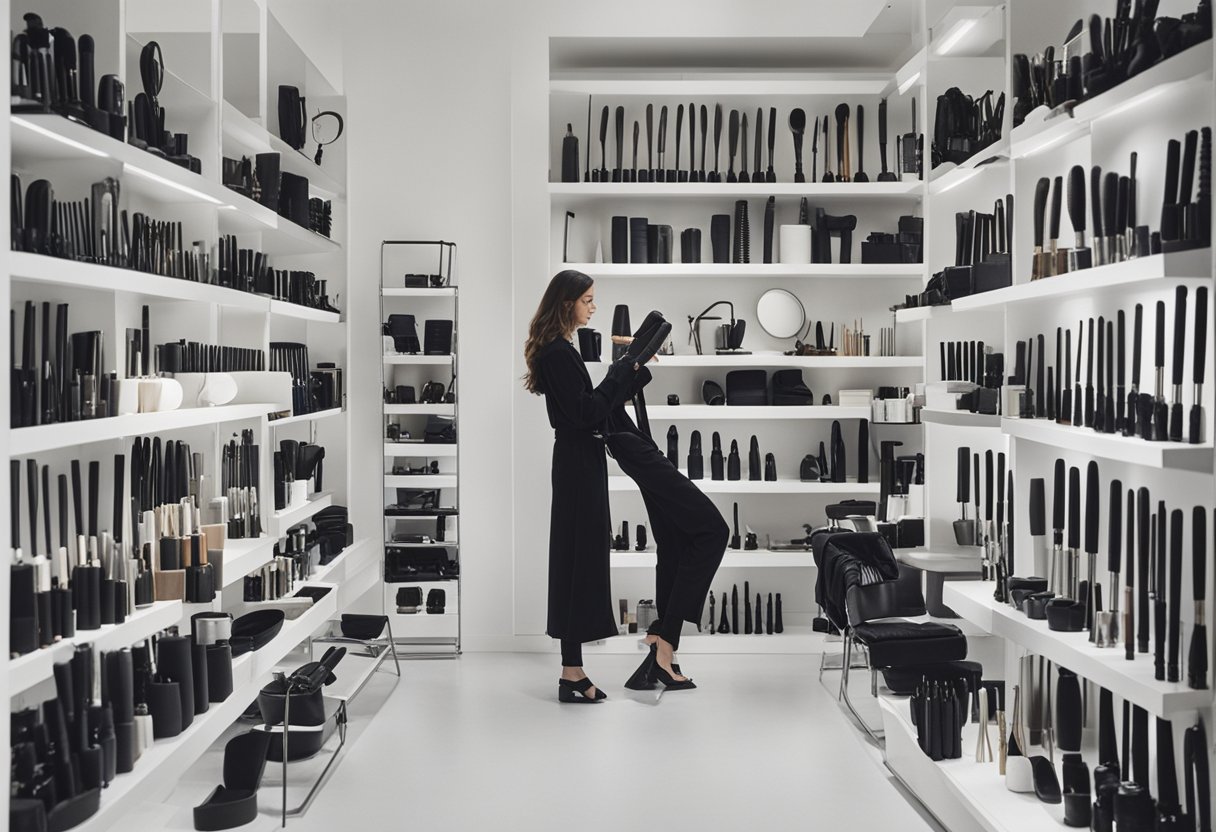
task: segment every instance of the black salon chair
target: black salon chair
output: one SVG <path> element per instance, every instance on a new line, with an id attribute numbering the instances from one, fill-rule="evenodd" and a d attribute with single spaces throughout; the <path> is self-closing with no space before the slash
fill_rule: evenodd
<path id="1" fill-rule="evenodd" d="M 866 732 L 877 741 L 883 734 L 871 728 L 859 714 L 849 697 L 849 672 L 854 646 L 860 647 L 871 673 L 871 695 L 877 696 L 877 675 L 880 670 L 895 668 L 905 669 L 966 659 L 967 639 L 957 627 L 939 622 L 914 622 L 903 619 L 927 614 L 924 599 L 917 582 L 901 579 L 901 570 L 885 539 L 877 533 L 823 529 L 812 537 L 816 561 L 820 566 L 816 587 L 817 598 L 831 621 L 844 634 L 843 672 L 838 696 Z"/>

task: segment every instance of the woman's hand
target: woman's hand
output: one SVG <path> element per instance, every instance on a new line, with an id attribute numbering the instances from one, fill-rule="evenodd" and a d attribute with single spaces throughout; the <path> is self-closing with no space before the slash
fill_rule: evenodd
<path id="1" fill-rule="evenodd" d="M 614 335 L 610 337 L 613 344 L 626 346 L 632 344 L 635 339 L 631 336 L 624 336 Z"/>

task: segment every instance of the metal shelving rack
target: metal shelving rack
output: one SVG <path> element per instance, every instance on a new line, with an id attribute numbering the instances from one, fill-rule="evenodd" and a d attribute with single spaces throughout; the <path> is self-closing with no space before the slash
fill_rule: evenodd
<path id="1" fill-rule="evenodd" d="M 426 312 L 417 316 L 418 330 L 423 331 L 426 317 L 442 317 L 437 310 L 443 309 L 453 322 L 452 350 L 449 356 L 414 356 L 418 360 L 406 361 L 398 354 L 382 349 L 381 391 L 396 387 L 397 378 L 408 377 L 420 396 L 423 382 L 436 380 L 433 374 L 451 363 L 444 404 L 405 406 L 383 402 L 381 426 L 384 466 L 383 560 L 381 566 L 384 608 L 392 623 L 395 643 L 408 646 L 405 656 L 454 658 L 461 652 L 460 577 L 391 583 L 387 580 L 389 551 L 394 548 L 406 551 L 438 546 L 460 563 L 459 501 L 459 441 L 451 445 L 422 442 L 426 417 L 433 415 L 452 416 L 459 436 L 459 397 L 455 390 L 459 372 L 459 292 L 452 279 L 457 245 L 444 241 L 382 240 L 380 270 L 380 321 L 387 321 L 389 314 L 421 309 Z M 440 494 L 438 511 L 392 516 L 387 510 L 397 489 L 416 477 L 418 490 L 434 488 Z M 427 288 L 404 288 L 401 276 L 394 270 L 396 286 L 386 285 L 386 259 L 391 251 L 412 247 L 411 269 L 427 271 L 431 285 Z M 400 587 L 417 585 L 423 592 L 423 606 L 414 614 L 396 613 L 396 593 Z M 439 463 L 440 474 L 393 475 L 395 461 L 404 459 L 409 465 Z M 401 525 L 418 535 L 429 521 L 431 543 L 393 543 L 393 535 Z M 444 614 L 426 613 L 426 595 L 433 589 L 444 589 L 446 597 Z M 404 419 L 411 439 L 393 442 L 388 439 L 388 424 Z M 437 272 L 423 264 L 437 262 Z M 428 249 L 434 252 L 435 260 L 428 260 Z M 433 477 L 437 485 L 427 485 Z"/>

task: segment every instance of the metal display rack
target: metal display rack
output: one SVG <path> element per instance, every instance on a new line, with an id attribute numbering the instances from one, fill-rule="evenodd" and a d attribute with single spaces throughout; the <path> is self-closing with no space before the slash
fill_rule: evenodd
<path id="1" fill-rule="evenodd" d="M 403 654 L 415 657 L 455 657 L 461 650 L 459 569 L 445 568 L 440 576 L 425 570 L 411 574 L 420 555 L 443 551 L 447 563 L 459 565 L 459 442 L 426 442 L 424 436 L 427 423 L 436 418 L 450 419 L 459 436 L 458 370 L 459 292 L 452 279 L 456 244 L 444 241 L 384 240 L 381 245 L 380 290 L 380 319 L 387 322 L 390 314 L 414 314 L 418 332 L 423 333 L 427 320 L 451 320 L 453 325 L 450 354 L 425 355 L 425 334 L 409 352 L 398 353 L 386 336 L 381 365 L 384 512 L 383 516 L 384 554 L 382 569 L 385 613 L 392 623 L 396 643 L 409 647 Z M 417 586 L 423 597 L 415 612 L 403 612 L 397 601 L 398 591 Z M 425 389 L 435 382 L 445 387 L 438 401 L 421 402 Z M 425 286 L 408 286 L 393 262 L 409 263 L 405 270 Z M 441 592 L 445 595 L 442 612 L 432 611 L 431 594 Z M 412 401 L 398 401 L 397 388 L 413 387 Z M 417 501 L 395 509 L 398 495 Z M 450 367 L 450 380 L 436 377 Z M 395 424 L 400 434 L 390 435 L 390 426 Z"/>

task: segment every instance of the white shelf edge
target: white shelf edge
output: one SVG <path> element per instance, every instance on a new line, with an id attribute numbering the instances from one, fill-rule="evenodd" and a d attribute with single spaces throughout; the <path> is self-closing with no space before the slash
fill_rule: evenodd
<path id="1" fill-rule="evenodd" d="M 653 372 L 654 368 L 756 367 L 795 367 L 821 369 L 923 369 L 923 356 L 796 356 L 773 352 L 755 352 L 746 354 L 728 355 L 695 355 L 691 354 L 659 355 L 656 362 L 649 365 Z M 607 362 L 587 362 L 588 370 L 607 367 Z"/>
<path id="2" fill-rule="evenodd" d="M 9 660 L 7 669 L 9 696 L 15 696 L 42 682 L 52 678 L 53 666 L 57 661 L 66 661 L 76 646 L 89 645 L 103 652 L 127 647 L 161 630 L 180 623 L 182 601 L 159 601 L 145 608 L 135 610 L 122 624 L 104 625 L 96 630 L 77 630 L 76 635 L 39 650 Z"/>
<path id="3" fill-rule="evenodd" d="M 435 288 L 405 288 L 401 287 L 395 288 L 385 287 L 380 290 L 383 297 L 441 298 L 457 296 L 455 287 Z"/>
<path id="4" fill-rule="evenodd" d="M 959 614 L 983 629 L 1013 642 L 1064 667 L 1163 718 L 1189 713 L 1212 706 L 1211 690 L 1192 690 L 1183 683 L 1169 683 L 1155 680 L 1152 656 L 1137 654 L 1135 661 L 1125 661 L 1123 648 L 1099 648 L 1089 643 L 1087 632 L 1059 632 L 1049 630 L 1046 621 L 1033 621 L 1013 608 L 993 600 L 993 582 L 961 582 L 947 581 L 942 600 Z"/>
<path id="5" fill-rule="evenodd" d="M 384 476 L 383 488 L 430 489 L 447 489 L 456 488 L 458 484 L 458 476 L 453 474 L 392 475 L 388 474 Z"/>
<path id="6" fill-rule="evenodd" d="M 982 172 L 1008 162 L 1010 153 L 1010 141 L 1007 135 L 997 141 L 975 153 L 965 161 L 945 170 L 931 172 L 928 183 L 929 195 L 934 196 L 944 194 Z"/>
<path id="7" fill-rule="evenodd" d="M 737 550 L 728 550 L 725 554 L 719 569 L 744 568 L 796 568 L 800 569 L 815 568 L 812 551 L 774 551 L 762 549 L 753 551 Z M 638 568 L 653 569 L 656 564 L 656 555 L 653 549 L 641 552 L 631 551 L 611 551 L 610 567 L 622 569 Z"/>
<path id="8" fill-rule="evenodd" d="M 1120 434 L 1102 434 L 1086 428 L 1062 426 L 1044 419 L 1021 419 L 1001 418 L 1000 423 L 1002 432 L 1013 438 L 1147 467 L 1211 473 L 1216 456 L 1211 442 L 1194 445 L 1176 442 L 1151 442 L 1135 437 L 1125 437 Z"/>
<path id="9" fill-rule="evenodd" d="M 1178 252 L 1158 254 L 1034 281 L 1014 284 L 1008 287 L 957 299 L 951 305 L 956 312 L 1001 307 L 1011 303 L 1027 303 L 1053 301 L 1065 296 L 1092 293 L 1106 289 L 1163 280 L 1205 279 L 1210 282 L 1212 249 L 1205 248 Z"/>
<path id="10" fill-rule="evenodd" d="M 140 435 L 261 418 L 276 408 L 273 404 L 242 404 L 205 408 L 192 408 L 156 413 L 137 414 L 82 421 L 11 429 L 10 434 L 11 447 L 23 456 L 59 448 L 64 448 Z"/>
<path id="11" fill-rule="evenodd" d="M 973 413 L 966 411 L 951 411 L 925 408 L 921 408 L 920 413 L 921 423 L 940 425 L 999 429 L 1001 425 L 1001 417 L 996 415 Z"/>
<path id="12" fill-rule="evenodd" d="M 680 198 L 734 198 L 801 197 L 823 200 L 828 199 L 887 199 L 920 200 L 923 194 L 922 183 L 916 179 L 891 183 L 794 183 L 790 182 L 772 183 L 583 183 L 548 182 L 548 191 L 551 197 Z"/>
<path id="13" fill-rule="evenodd" d="M 758 77 L 728 76 L 715 78 L 664 77 L 644 78 L 563 77 L 550 79 L 549 92 L 565 94 L 630 96 L 634 95 L 695 97 L 745 95 L 788 96 L 825 95 L 878 95 L 890 83 L 887 73 L 850 73 L 843 75 L 812 77 L 766 77 L 757 73 Z"/>
<path id="14" fill-rule="evenodd" d="M 385 404 L 382 411 L 386 415 L 430 415 L 455 416 L 455 404 L 439 404 L 435 405 L 421 404 Z"/>
<path id="15" fill-rule="evenodd" d="M 800 279 L 872 279 L 879 280 L 924 278 L 924 264 L 722 264 L 704 263 L 636 264 L 590 263 L 564 263 L 563 267 L 583 272 L 595 279 L 626 278 L 652 278 L 657 277 L 705 279 L 709 278 Z"/>
<path id="16" fill-rule="evenodd" d="M 272 429 L 288 425 L 319 421 L 338 416 L 346 412 L 344 408 L 339 407 L 311 413 L 269 420 L 269 425 Z"/>
<path id="17" fill-rule="evenodd" d="M 276 539 L 270 536 L 264 535 L 258 538 L 230 540 L 225 541 L 223 560 L 223 586 L 228 587 L 241 580 L 248 574 L 269 562 L 272 558 Z"/>
<path id="18" fill-rule="evenodd" d="M 341 313 L 316 309 L 271 298 L 269 305 L 269 310 L 271 314 L 279 317 L 288 318 L 320 323 L 342 323 Z"/>
<path id="19" fill-rule="evenodd" d="M 705 420 L 719 421 L 798 420 L 847 420 L 870 419 L 871 411 L 870 407 L 855 407 L 808 405 L 796 406 L 730 406 L 683 405 L 651 405 L 646 408 L 649 418 L 664 421 L 682 421 Z M 626 406 L 632 410 L 632 405 Z"/>
<path id="20" fill-rule="evenodd" d="M 1016 160 L 1037 154 L 1063 142 L 1087 134 L 1091 129 L 1092 123 L 1131 108 L 1141 99 L 1166 91 L 1175 85 L 1212 78 L 1211 43 L 1205 41 L 1155 65 L 1110 90 L 1077 105 L 1070 114 L 1066 113 L 1044 120 L 1047 113 L 1043 113 L 1034 121 L 1024 122 L 1011 132 L 1011 156 Z"/>
<path id="21" fill-rule="evenodd" d="M 318 512 L 332 505 L 333 491 L 325 491 L 311 495 L 307 503 L 300 507 L 279 512 L 274 512 L 271 516 L 271 530 L 276 541 L 284 535 L 288 529 L 310 518 Z"/>
<path id="22" fill-rule="evenodd" d="M 879 486 L 878 482 L 862 483 L 851 481 L 843 483 L 803 482 L 795 479 L 785 478 L 773 482 L 741 480 L 734 481 L 702 479 L 692 481 L 705 493 L 739 494 L 750 493 L 768 494 L 843 495 L 875 495 L 879 493 Z M 609 475 L 609 492 L 637 492 L 637 486 L 630 477 L 622 475 Z"/>
<path id="23" fill-rule="evenodd" d="M 383 363 L 387 365 L 410 365 L 441 366 L 451 364 L 453 359 L 453 355 L 432 356 L 422 355 L 403 355 L 383 354 Z"/>
<path id="24" fill-rule="evenodd" d="M 400 443 L 384 442 L 384 457 L 406 458 L 410 457 L 419 458 L 449 458 L 458 456 L 458 446 L 454 444 L 427 443 L 423 442 L 413 443 Z"/>

